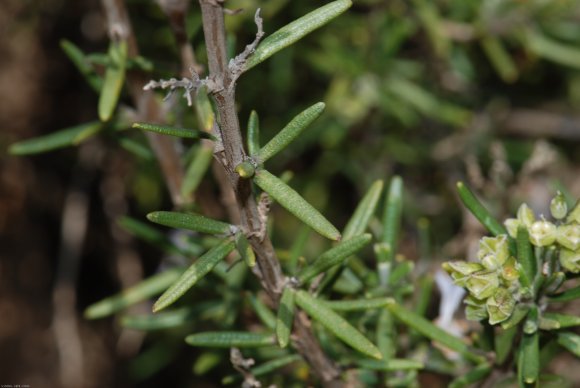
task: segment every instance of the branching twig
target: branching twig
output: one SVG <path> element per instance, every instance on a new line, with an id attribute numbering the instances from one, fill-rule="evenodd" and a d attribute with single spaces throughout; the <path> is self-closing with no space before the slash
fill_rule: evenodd
<path id="1" fill-rule="evenodd" d="M 230 71 L 232 75 L 232 82 L 230 86 L 232 89 L 235 85 L 235 82 L 239 77 L 242 73 L 246 62 L 249 56 L 253 54 L 264 34 L 263 27 L 263 20 L 260 16 L 260 8 L 258 8 L 255 14 L 254 19 L 256 25 L 258 29 L 254 41 L 246 46 L 242 53 L 238 54 L 235 58 L 231 59 L 228 66 Z"/>
<path id="2" fill-rule="evenodd" d="M 230 360 L 234 368 L 242 374 L 244 378 L 244 382 L 242 383 L 242 387 L 247 388 L 260 388 L 261 384 L 254 376 L 250 370 L 250 368 L 256 363 L 252 358 L 244 359 L 244 358 L 241 352 L 238 348 L 231 348 L 230 353 Z"/>
<path id="3" fill-rule="evenodd" d="M 200 0 L 209 66 L 209 79 L 222 80 L 224 89 L 212 92 L 218 112 L 218 124 L 223 138 L 223 165 L 235 194 L 243 230 L 258 232 L 249 234 L 248 238 L 256 256 L 258 275 L 265 290 L 272 299 L 274 306 L 278 304 L 282 292 L 286 284 L 286 278 L 283 274 L 271 241 L 267 235 L 260 236 L 263 226 L 262 217 L 252 193 L 250 180 L 241 179 L 234 169 L 247 158 L 243 146 L 235 100 L 235 82 L 240 73 L 235 68 L 242 67 L 246 59 L 254 50 L 263 34 L 261 17 L 257 11 L 255 18 L 258 29 L 257 37 L 238 57 L 228 64 L 226 53 L 226 45 L 223 7 L 214 0 Z M 312 332 L 309 320 L 303 312 L 298 312 L 295 319 L 294 332 L 294 345 L 297 350 L 311 365 L 313 372 L 317 374 L 325 386 L 341 387 L 340 370 L 324 353 Z"/>

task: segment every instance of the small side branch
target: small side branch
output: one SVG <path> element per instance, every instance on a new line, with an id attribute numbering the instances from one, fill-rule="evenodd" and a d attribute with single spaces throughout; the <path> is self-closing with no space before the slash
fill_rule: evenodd
<path id="1" fill-rule="evenodd" d="M 263 20 L 260 15 L 260 8 L 258 8 L 255 14 L 254 19 L 256 25 L 258 30 L 256 34 L 254 41 L 246 46 L 242 53 L 238 54 L 235 58 L 231 59 L 228 66 L 231 74 L 232 82 L 229 87 L 233 88 L 236 81 L 242 73 L 246 62 L 249 57 L 253 54 L 259 43 L 264 35 L 263 26 Z"/>

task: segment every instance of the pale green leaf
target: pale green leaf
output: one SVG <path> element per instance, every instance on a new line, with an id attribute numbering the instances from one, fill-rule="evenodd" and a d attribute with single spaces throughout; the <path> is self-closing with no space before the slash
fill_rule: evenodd
<path id="1" fill-rule="evenodd" d="M 235 245 L 233 241 L 226 239 L 219 244 L 197 259 L 161 296 L 155 303 L 153 307 L 153 312 L 157 312 L 171 305 L 176 301 L 200 279 L 204 277 L 208 273 L 223 259 L 234 249 Z"/>
<path id="2" fill-rule="evenodd" d="M 284 291 L 280 300 L 276 322 L 276 332 L 278 343 L 282 348 L 288 347 L 294 315 L 295 291 L 287 287 Z"/>
<path id="3" fill-rule="evenodd" d="M 9 153 L 15 155 L 24 155 L 41 153 L 57 149 L 76 145 L 99 132 L 103 127 L 102 123 L 98 122 L 90 122 L 84 124 L 64 129 L 45 135 L 16 143 L 10 146 Z"/>
<path id="4" fill-rule="evenodd" d="M 198 139 L 208 139 L 215 140 L 215 137 L 207 132 L 198 130 L 184 128 L 180 128 L 162 125 L 146 123 L 134 123 L 131 128 L 135 128 L 156 133 L 171 136 L 183 138 Z"/>
<path id="5" fill-rule="evenodd" d="M 134 304 L 148 299 L 163 292 L 168 287 L 177 280 L 184 270 L 183 268 L 174 268 L 159 274 L 154 275 L 147 279 L 125 290 L 119 294 L 104 299 L 88 307 L 84 313 L 85 318 L 90 319 L 96 319 L 105 317 Z"/>
<path id="6" fill-rule="evenodd" d="M 309 33 L 325 24 L 345 11 L 352 5 L 351 0 L 337 0 L 321 7 L 294 21 L 265 38 L 258 46 L 253 54 L 248 59 L 245 65 L 244 71 L 248 70 L 267 59 L 271 56 L 294 43 Z"/>
<path id="7" fill-rule="evenodd" d="M 281 205 L 310 227 L 322 235 L 332 240 L 339 240 L 341 236 L 337 229 L 321 214 L 311 205 L 301 197 L 298 193 L 272 174 L 265 170 L 258 170 L 253 178 L 255 183 Z"/>
<path id="8" fill-rule="evenodd" d="M 98 106 L 98 112 L 100 120 L 105 122 L 110 120 L 116 107 L 121 94 L 122 88 L 125 80 L 125 76 L 127 59 L 127 42 L 124 40 L 116 42 L 112 41 L 109 47 L 109 55 L 110 63 L 106 70 L 103 85 L 99 99 Z"/>
<path id="9" fill-rule="evenodd" d="M 211 219 L 198 214 L 162 211 L 148 213 L 147 218 L 151 221 L 166 226 L 178 229 L 186 229 L 216 235 L 230 235 L 234 230 L 234 226 L 227 223 Z"/>
<path id="10" fill-rule="evenodd" d="M 341 263 L 349 257 L 366 246 L 371 241 L 372 237 L 370 234 L 362 234 L 354 237 L 348 240 L 340 242 L 339 244 L 325 252 L 311 264 L 303 269 L 297 276 L 303 284 L 319 274 Z"/>
<path id="11" fill-rule="evenodd" d="M 266 161 L 278 153 L 291 143 L 305 129 L 317 118 L 320 116 L 325 107 L 325 103 L 319 102 L 306 109 L 296 116 L 273 138 L 263 147 L 259 151 L 257 155 L 258 160 L 262 163 Z"/>
<path id="12" fill-rule="evenodd" d="M 260 132 L 259 123 L 259 119 L 258 115 L 256 111 L 252 110 L 248 121 L 247 130 L 247 140 L 248 152 L 250 156 L 254 156 L 259 152 L 260 148 L 260 143 L 259 136 Z"/>
<path id="13" fill-rule="evenodd" d="M 382 359 L 382 355 L 378 348 L 374 345 L 361 333 L 343 318 L 333 311 L 322 302 L 313 297 L 306 292 L 301 290 L 296 293 L 296 304 L 310 316 L 348 345 L 354 349 L 375 359 Z"/>
<path id="14" fill-rule="evenodd" d="M 274 345 L 274 336 L 271 334 L 267 334 L 247 332 L 204 332 L 201 333 L 189 335 L 185 338 L 185 342 L 191 346 L 223 348 L 240 347 L 258 347 Z"/>

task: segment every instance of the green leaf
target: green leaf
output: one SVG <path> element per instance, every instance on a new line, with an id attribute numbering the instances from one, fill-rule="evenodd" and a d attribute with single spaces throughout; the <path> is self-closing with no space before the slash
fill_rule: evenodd
<path id="1" fill-rule="evenodd" d="M 347 311 L 370 310 L 374 310 L 382 308 L 386 306 L 391 303 L 391 299 L 387 298 L 373 298 L 371 299 L 345 300 L 337 301 L 324 301 L 325 305 L 333 310 L 338 311 Z"/>
<path id="2" fill-rule="evenodd" d="M 480 202 L 469 189 L 465 186 L 463 182 L 457 182 L 457 189 L 461 199 L 464 204 L 471 212 L 487 229 L 490 232 L 495 236 L 503 234 L 507 235 L 507 231 L 489 212 Z"/>
<path id="3" fill-rule="evenodd" d="M 476 353 L 469 345 L 459 338 L 452 335 L 421 316 L 404 308 L 391 299 L 391 303 L 386 306 L 395 316 L 398 319 L 424 336 L 441 344 L 463 355 L 468 359 L 477 362 L 482 361 L 482 357 Z"/>
<path id="4" fill-rule="evenodd" d="M 392 261 L 397 250 L 398 237 L 401 226 L 402 206 L 403 184 L 402 180 L 398 175 L 392 178 L 389 188 L 389 191 L 386 197 L 383 218 L 383 228 L 382 241 L 387 249 L 387 254 L 383 256 L 379 256 L 379 259 L 385 261 L 392 262 Z"/>
<path id="5" fill-rule="evenodd" d="M 180 128 L 155 124 L 145 123 L 134 123 L 131 128 L 135 128 L 156 133 L 166 135 L 183 138 L 198 139 L 206 139 L 217 140 L 214 136 L 204 131 L 197 130 L 184 128 Z"/>
<path id="6" fill-rule="evenodd" d="M 104 299 L 88 307 L 84 313 L 85 318 L 90 319 L 96 319 L 105 317 L 134 304 L 148 299 L 151 297 L 159 294 L 177 280 L 184 270 L 183 268 L 174 268 L 159 274 L 154 275 L 147 279 L 125 290 L 119 294 Z"/>
<path id="7" fill-rule="evenodd" d="M 448 387 L 451 388 L 458 388 L 470 386 L 482 380 L 488 376 L 492 371 L 492 366 L 486 362 L 482 364 L 475 367 L 475 368 L 451 381 Z"/>
<path id="8" fill-rule="evenodd" d="M 231 235 L 235 228 L 233 225 L 223 222 L 211 219 L 198 214 L 162 211 L 148 213 L 147 218 L 152 222 L 166 226 L 179 229 L 186 229 L 216 235 Z"/>
<path id="9" fill-rule="evenodd" d="M 496 364 L 501 365 L 507 358 L 511 351 L 513 347 L 513 342 L 515 335 L 519 332 L 515 326 L 510 327 L 510 328 L 502 330 L 494 336 L 494 345 L 496 356 Z"/>
<path id="10" fill-rule="evenodd" d="M 384 184 L 382 180 L 376 180 L 371 186 L 363 198 L 358 205 L 353 215 L 343 230 L 343 239 L 347 240 L 354 236 L 362 234 L 366 229 L 371 218 L 375 212 L 379 200 L 383 189 Z"/>
<path id="11" fill-rule="evenodd" d="M 269 334 L 246 332 L 204 332 L 202 333 L 188 335 L 185 339 L 186 343 L 192 346 L 221 348 L 242 347 L 260 347 L 274 345 L 275 342 L 273 334 Z"/>
<path id="12" fill-rule="evenodd" d="M 155 159 L 154 153 L 152 152 L 150 148 L 144 145 L 140 142 L 132 139 L 128 137 L 122 137 L 118 139 L 118 141 L 120 146 L 127 151 L 140 158 L 147 161 L 154 161 Z"/>
<path id="13" fill-rule="evenodd" d="M 302 270 L 297 276 L 301 283 L 305 283 L 319 274 L 339 264 L 352 255 L 363 248 L 371 241 L 372 237 L 370 234 L 363 234 L 342 242 L 325 252 L 311 264 Z"/>
<path id="14" fill-rule="evenodd" d="M 325 103 L 319 102 L 306 109 L 296 116 L 276 135 L 263 147 L 258 151 L 257 156 L 259 162 L 263 163 L 278 153 L 291 143 L 294 139 L 300 135 L 304 129 L 310 125 L 315 119 L 319 117 L 325 107 Z"/>
<path id="15" fill-rule="evenodd" d="M 393 315 L 387 308 L 381 308 L 376 328 L 376 338 L 378 347 L 381 352 L 384 360 L 390 360 L 396 355 L 397 349 L 397 333 L 394 320 Z M 390 298 L 383 298 L 389 302 L 390 302 Z"/>
<path id="16" fill-rule="evenodd" d="M 129 315 L 121 317 L 121 324 L 123 327 L 137 330 L 150 331 L 171 329 L 193 323 L 199 317 L 199 310 L 189 307 L 182 308 L 154 315 Z"/>
<path id="17" fill-rule="evenodd" d="M 286 287 L 280 300 L 276 323 L 276 333 L 279 346 L 285 348 L 289 343 L 290 336 L 292 329 L 292 325 L 294 317 L 295 291 L 288 287 Z"/>
<path id="18" fill-rule="evenodd" d="M 572 301 L 578 299 L 580 299 L 580 286 L 579 286 L 572 288 L 561 293 L 555 295 L 551 297 L 549 297 L 549 301 L 552 302 L 565 302 Z"/>
<path id="19" fill-rule="evenodd" d="M 521 341 L 518 358 L 518 378 L 520 381 L 520 385 L 524 386 L 527 384 L 534 384 L 538 379 L 540 367 L 539 360 L 539 334 L 537 331 L 530 335 L 524 334 Z"/>
<path id="20" fill-rule="evenodd" d="M 354 236 L 362 234 L 366 229 L 371 218 L 375 212 L 383 187 L 383 180 L 376 180 L 371 186 L 355 210 L 351 218 L 343 230 L 343 239 L 347 240 Z M 317 291 L 317 294 L 322 294 L 324 290 L 331 288 L 334 283 L 338 280 L 347 262 L 346 262 L 341 266 L 330 269 L 326 274 Z"/>
<path id="21" fill-rule="evenodd" d="M 117 105 L 122 89 L 124 83 L 127 58 L 127 43 L 124 39 L 117 42 L 111 41 L 108 52 L 110 63 L 105 72 L 103 87 L 99 98 L 98 109 L 99 118 L 103 123 L 110 120 Z"/>
<path id="22" fill-rule="evenodd" d="M 542 318 L 552 320 L 558 322 L 558 328 L 565 328 L 577 326 L 580 326 L 580 316 L 556 313 L 546 312 L 542 314 Z"/>
<path id="23" fill-rule="evenodd" d="M 509 318 L 501 323 L 502 329 L 507 330 L 516 326 L 526 317 L 530 309 L 530 305 L 517 304 L 514 309 L 514 310 Z"/>
<path id="24" fill-rule="evenodd" d="M 495 70 L 504 82 L 511 83 L 515 81 L 518 77 L 518 70 L 511 56 L 500 39 L 494 36 L 489 36 L 482 38 L 481 43 L 483 49 Z"/>
<path id="25" fill-rule="evenodd" d="M 98 122 L 90 122 L 84 124 L 68 128 L 42 136 L 16 143 L 10 146 L 9 153 L 15 155 L 22 155 L 35 154 L 50 151 L 56 149 L 77 145 L 83 141 L 99 132 L 103 127 L 102 123 Z"/>
<path id="26" fill-rule="evenodd" d="M 568 332 L 564 332 L 558 334 L 557 340 L 559 344 L 565 348 L 577 357 L 580 357 L 580 335 L 574 333 Z"/>
<path id="27" fill-rule="evenodd" d="M 245 262 L 250 268 L 255 266 L 256 262 L 256 257 L 254 252 L 249 242 L 243 233 L 236 233 L 235 240 L 236 244 L 236 248 L 242 258 Z"/>
<path id="28" fill-rule="evenodd" d="M 340 240 L 341 236 L 337 229 L 321 214 L 311 205 L 302 198 L 298 193 L 272 174 L 265 170 L 258 170 L 254 177 L 254 182 L 285 208 L 310 227 L 322 235 L 332 240 Z"/>
<path id="29" fill-rule="evenodd" d="M 153 307 L 153 312 L 157 312 L 171 305 L 178 299 L 198 281 L 208 273 L 223 259 L 234 249 L 235 245 L 233 241 L 226 239 L 219 244 L 200 257 L 182 274 L 180 278 L 171 285 L 161 296 L 155 303 Z"/>
<path id="30" fill-rule="evenodd" d="M 530 50 L 539 56 L 562 65 L 571 67 L 576 69 L 580 69 L 580 51 L 576 46 L 563 44 L 547 37 L 539 32 L 529 28 L 526 35 L 526 41 Z"/>
<path id="31" fill-rule="evenodd" d="M 276 317 L 273 313 L 258 297 L 249 294 L 248 299 L 250 304 L 260 320 L 271 330 L 275 330 L 276 326 Z"/>
<path id="32" fill-rule="evenodd" d="M 256 111 L 252 110 L 248 121 L 247 130 L 247 140 L 248 152 L 250 156 L 254 156 L 259 152 L 260 148 L 260 141 L 259 136 L 260 132 L 259 123 L 259 119 L 258 115 Z"/>
<path id="33" fill-rule="evenodd" d="M 253 54 L 248 59 L 245 65 L 244 71 L 248 70 L 267 59 L 271 56 L 294 43 L 309 33 L 325 24 L 345 11 L 352 5 L 351 0 L 337 0 L 321 7 L 294 21 L 265 38 L 258 46 Z"/>
<path id="34" fill-rule="evenodd" d="M 295 362 L 303 359 L 298 355 L 287 355 L 263 363 L 256 367 L 250 369 L 250 371 L 254 377 L 264 376 L 275 370 Z M 226 385 L 234 383 L 236 381 L 241 379 L 240 374 L 227 376 L 222 379 L 222 384 Z"/>
<path id="35" fill-rule="evenodd" d="M 334 312 L 322 302 L 314 298 L 305 291 L 300 290 L 296 294 L 296 302 L 300 308 L 343 341 L 354 349 L 373 358 L 380 359 L 383 357 L 378 348 L 374 345 L 362 334 L 343 318 Z"/>
<path id="36" fill-rule="evenodd" d="M 408 370 L 412 370 L 423 369 L 424 365 L 421 361 L 406 359 L 393 359 L 395 358 L 384 361 L 374 360 L 360 359 L 354 360 L 355 364 L 362 369 L 372 370 L 379 371 L 388 372 L 392 372 Z"/>
<path id="37" fill-rule="evenodd" d="M 60 41 L 60 45 L 62 49 L 92 88 L 95 92 L 100 92 L 103 84 L 103 80 L 100 76 L 96 74 L 94 69 L 87 57 L 78 47 L 71 42 L 65 39 Z"/>
<path id="38" fill-rule="evenodd" d="M 156 246 L 168 252 L 180 254 L 182 253 L 176 246 L 171 243 L 165 234 L 147 224 L 135 219 L 128 217 L 120 217 L 117 222 L 120 226 L 135 236 Z"/>
<path id="39" fill-rule="evenodd" d="M 523 287 L 532 288 L 537 271 L 537 265 L 535 257 L 532 251 L 532 247 L 530 242 L 528 230 L 525 226 L 519 226 L 517 230 L 517 240 L 516 238 L 518 262 L 521 267 L 519 274 L 520 281 Z"/>
<path id="40" fill-rule="evenodd" d="M 207 171 L 213 159 L 213 147 L 206 147 L 202 145 L 197 151 L 185 174 L 185 175 L 181 189 L 181 193 L 184 198 L 190 197 L 198 187 L 201 182 L 203 177 Z"/>

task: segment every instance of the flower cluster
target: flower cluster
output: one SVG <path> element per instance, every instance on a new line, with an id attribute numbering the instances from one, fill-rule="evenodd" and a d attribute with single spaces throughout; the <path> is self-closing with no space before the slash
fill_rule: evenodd
<path id="1" fill-rule="evenodd" d="M 518 302 L 531 297 L 535 298 L 534 290 L 525 289 L 520 281 L 523 269 L 518 259 L 514 241 L 517 237 L 519 228 L 526 228 L 531 245 L 538 248 L 533 252 L 538 263 L 534 286 L 542 283 L 541 277 L 549 274 L 541 273 L 549 259 L 555 262 L 547 264 L 558 267 L 549 271 L 580 273 L 580 202 L 570 213 L 562 194 L 558 193 L 551 203 L 550 210 L 555 222 L 546 221 L 543 216 L 537 219 L 534 213 L 526 204 L 522 204 L 517 213 L 517 218 L 506 219 L 505 224 L 508 233 L 492 237 L 483 237 L 480 241 L 477 256 L 478 262 L 457 261 L 444 263 L 443 268 L 449 273 L 456 284 L 467 289 L 468 295 L 465 301 L 467 319 L 478 320 L 488 319 L 490 324 L 496 324 L 507 320 L 512 314 Z"/>
<path id="2" fill-rule="evenodd" d="M 520 293 L 519 274 L 515 257 L 510 255 L 508 243 L 509 239 L 507 235 L 501 235 L 497 237 L 485 237 L 481 239 L 477 255 L 479 263 L 461 261 L 444 263 L 444 269 L 449 272 L 456 284 L 466 288 L 469 294 L 465 301 L 467 318 L 471 320 L 479 320 L 489 318 L 491 324 L 502 322 L 511 315 L 516 304 L 516 299 Z"/>

